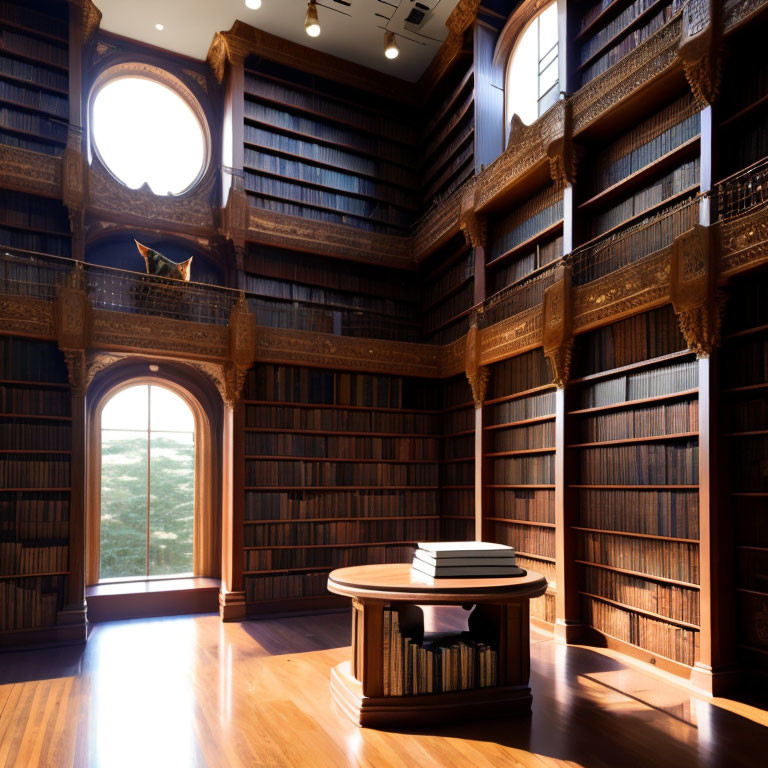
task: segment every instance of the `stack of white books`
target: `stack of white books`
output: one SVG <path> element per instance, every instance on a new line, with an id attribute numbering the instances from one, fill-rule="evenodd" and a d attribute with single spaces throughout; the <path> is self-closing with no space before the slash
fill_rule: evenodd
<path id="1" fill-rule="evenodd" d="M 412 568 L 417 574 L 434 578 L 505 578 L 525 575 L 526 571 L 516 566 L 514 548 L 506 545 L 474 541 L 460 541 L 456 542 L 433 542 L 419 543 L 413 559 Z"/>

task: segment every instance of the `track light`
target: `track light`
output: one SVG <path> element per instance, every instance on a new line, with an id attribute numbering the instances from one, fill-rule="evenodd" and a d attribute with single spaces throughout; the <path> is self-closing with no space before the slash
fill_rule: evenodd
<path id="1" fill-rule="evenodd" d="M 396 43 L 395 35 L 393 32 L 387 31 L 385 34 L 385 56 L 389 59 L 395 59 L 399 54 L 399 50 Z"/>
<path id="2" fill-rule="evenodd" d="M 308 0 L 307 11 L 304 27 L 307 33 L 310 37 L 315 37 L 319 36 L 321 30 L 319 22 L 316 4 L 316 0 Z"/>

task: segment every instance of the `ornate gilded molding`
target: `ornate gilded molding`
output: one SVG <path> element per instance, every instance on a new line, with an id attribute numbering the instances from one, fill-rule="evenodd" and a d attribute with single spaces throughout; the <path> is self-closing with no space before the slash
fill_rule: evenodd
<path id="1" fill-rule="evenodd" d="M 473 248 L 486 248 L 488 229 L 488 221 L 486 216 L 475 212 L 475 184 L 470 184 L 464 191 L 461 198 L 461 206 L 459 224 L 467 245 Z"/>
<path id="2" fill-rule="evenodd" d="M 568 98 L 562 98 L 542 117 L 546 119 L 542 126 L 542 142 L 545 147 L 550 169 L 550 174 L 554 184 L 559 188 L 575 183 L 578 165 L 583 151 L 573 143 L 573 122 L 572 118 L 573 106 L 572 100 Z"/>
<path id="3" fill-rule="evenodd" d="M 479 332 L 475 321 L 470 327 L 465 339 L 465 373 L 472 389 L 474 403 L 476 408 L 481 407 L 485 397 L 491 371 L 490 367 L 480 364 L 480 357 Z"/>
<path id="4" fill-rule="evenodd" d="M 573 343 L 571 269 L 567 266 L 560 266 L 557 271 L 555 281 L 545 289 L 543 304 L 543 323 L 542 338 L 544 355 L 550 363 L 553 383 L 559 388 L 564 388 L 569 378 Z"/>
<path id="5" fill-rule="evenodd" d="M 52 340 L 56 339 L 56 316 L 54 303 L 49 301 L 17 295 L 0 294 L 0 333 Z"/>
<path id="6" fill-rule="evenodd" d="M 698 357 L 709 357 L 718 343 L 723 307 L 723 295 L 716 292 L 717 274 L 717 261 L 710 228 L 698 225 L 676 238 L 673 245 L 670 290 L 671 299 L 681 330 L 689 348 L 697 353 Z"/>
<path id="7" fill-rule="evenodd" d="M 529 351 L 542 345 L 542 307 L 538 305 L 479 331 L 480 364 L 486 365 Z"/>
<path id="8" fill-rule="evenodd" d="M 0 176 L 3 180 L 3 187 L 50 197 L 59 197 L 62 189 L 62 162 L 60 158 L 23 149 L 8 146 L 0 145 Z"/>
<path id="9" fill-rule="evenodd" d="M 99 27 L 102 17 L 102 12 L 89 0 L 81 0 L 83 24 L 83 37 L 85 43 L 89 42 L 93 35 Z"/>
<path id="10" fill-rule="evenodd" d="M 222 212 L 222 235 L 231 241 L 236 248 L 244 248 L 249 224 L 249 204 L 246 193 L 243 187 L 243 182 L 240 176 L 234 175 L 232 180 L 226 204 Z"/>
<path id="11" fill-rule="evenodd" d="M 721 279 L 726 279 L 743 271 L 768 262 L 768 204 L 763 203 L 741 216 L 734 217 L 717 223 L 716 228 L 718 238 L 720 255 L 719 260 L 719 275 Z"/>
<path id="12" fill-rule="evenodd" d="M 712 104 L 716 100 L 719 90 L 721 55 L 721 42 L 720 3 L 715 0 L 688 0 L 683 9 L 682 34 L 677 54 L 682 62 L 687 80 L 697 101 L 706 104 Z"/>
<path id="13" fill-rule="evenodd" d="M 439 378 L 447 378 L 458 375 L 465 370 L 466 348 L 466 334 L 453 342 L 440 348 L 439 363 Z"/>
<path id="14" fill-rule="evenodd" d="M 462 186 L 440 204 L 433 208 L 419 221 L 410 239 L 412 256 L 417 263 L 423 260 L 459 231 L 461 206 L 465 187 Z M 465 184 L 473 184 L 475 177 L 471 177 Z"/>
<path id="15" fill-rule="evenodd" d="M 724 32 L 728 34 L 750 21 L 752 17 L 764 10 L 768 7 L 768 0 L 725 0 L 723 14 L 723 24 Z"/>

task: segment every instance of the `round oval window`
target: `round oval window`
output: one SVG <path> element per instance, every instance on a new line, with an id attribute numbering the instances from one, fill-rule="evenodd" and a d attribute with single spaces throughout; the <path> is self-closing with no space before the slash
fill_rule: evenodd
<path id="1" fill-rule="evenodd" d="M 146 182 L 156 195 L 178 195 L 188 190 L 201 176 L 206 158 L 206 140 L 201 123 L 189 104 L 172 89 L 158 82 L 143 77 L 123 77 L 110 80 L 98 91 L 93 102 L 93 139 L 101 159 L 112 174 L 126 186 L 135 189 L 140 187 Z"/>

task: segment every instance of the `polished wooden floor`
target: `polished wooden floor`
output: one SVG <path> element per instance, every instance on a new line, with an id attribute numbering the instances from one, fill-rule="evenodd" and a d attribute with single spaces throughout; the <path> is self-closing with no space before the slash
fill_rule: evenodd
<path id="1" fill-rule="evenodd" d="M 336 768 L 341 766 L 439 768 L 500 768 L 566 766 L 589 768 L 684 768 L 689 765 L 734 768 L 768 765 L 768 717 L 762 709 L 722 700 L 708 701 L 666 680 L 621 662 L 607 651 L 557 645 L 547 634 L 532 633 L 533 716 L 520 720 L 499 720 L 423 732 L 386 732 L 358 729 L 332 704 L 328 684 L 330 669 L 348 655 L 349 619 L 345 613 L 310 617 L 273 619 L 225 625 L 214 615 L 95 624 L 87 647 L 0 654 L 0 766 L 9 767 L 185 768 L 192 765 L 213 768 Z"/>

